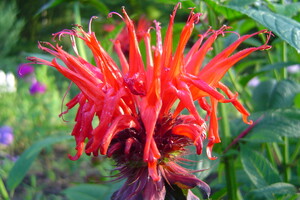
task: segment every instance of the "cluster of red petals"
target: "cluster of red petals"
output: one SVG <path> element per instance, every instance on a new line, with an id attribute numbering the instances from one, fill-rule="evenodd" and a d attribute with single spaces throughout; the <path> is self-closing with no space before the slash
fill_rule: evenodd
<path id="1" fill-rule="evenodd" d="M 40 58 L 33 57 L 27 58 L 37 64 L 45 64 L 55 68 L 79 87 L 80 93 L 66 104 L 68 110 L 79 104 L 75 126 L 72 133 L 76 140 L 77 155 L 69 157 L 73 160 L 79 159 L 83 152 L 96 156 L 100 153 L 106 155 L 119 147 L 112 145 L 112 141 L 121 134 L 123 130 L 144 131 L 144 145 L 142 149 L 142 160 L 147 166 L 147 174 L 155 181 L 160 181 L 160 173 L 165 170 L 158 170 L 158 165 L 163 156 L 162 147 L 158 147 L 158 138 L 163 136 L 166 132 L 157 128 L 167 116 L 172 119 L 180 119 L 181 123 L 174 123 L 171 128 L 172 134 L 182 136 L 189 139 L 196 146 L 198 155 L 202 152 L 203 140 L 208 137 L 207 156 L 213 160 L 212 149 L 214 144 L 221 142 L 218 132 L 218 126 L 217 107 L 218 103 L 232 103 L 238 111 L 242 114 L 244 122 L 248 124 L 253 123 L 246 118 L 250 115 L 237 98 L 237 94 L 232 92 L 220 81 L 227 71 L 236 63 L 253 52 L 271 48 L 267 44 L 257 47 L 252 47 L 235 52 L 242 42 L 261 33 L 265 33 L 268 37 L 272 34 L 265 30 L 240 37 L 206 64 L 204 64 L 205 55 L 212 49 L 213 43 L 219 36 L 223 36 L 229 27 L 224 26 L 218 30 L 209 29 L 203 34 L 199 34 L 199 38 L 186 55 L 185 48 L 189 40 L 195 25 L 199 20 L 201 14 L 191 11 L 187 21 L 182 30 L 175 52 L 172 52 L 174 19 L 178 6 L 177 4 L 171 16 L 164 40 L 162 39 L 160 23 L 154 21 L 154 25 L 138 37 L 142 37 L 145 45 L 145 61 L 142 57 L 134 24 L 127 14 L 124 8 L 122 18 L 127 26 L 129 46 L 128 57 L 123 53 L 119 39 L 114 41 L 114 46 L 119 58 L 120 68 L 102 47 L 91 28 L 86 33 L 79 25 L 77 30 L 64 30 L 53 35 L 55 37 L 70 35 L 75 53 L 74 55 L 67 53 L 59 44 L 53 45 L 47 42 L 39 43 L 39 48 L 55 56 L 51 62 Z M 75 37 L 83 40 L 92 52 L 95 64 L 91 64 L 79 55 L 76 46 Z M 129 137 L 124 142 L 125 153 L 130 151 L 136 141 Z M 205 118 L 201 117 L 195 105 L 194 101 L 198 101 L 199 105 L 207 114 Z M 152 46 L 150 33 L 153 29 L 156 34 L 156 41 Z M 179 115 L 183 109 L 187 109 L 190 114 L 186 116 Z M 98 118 L 99 122 L 95 128 L 92 123 L 94 118 Z M 210 125 L 206 128 L 206 120 Z M 64 64 L 58 62 L 59 58 Z"/>

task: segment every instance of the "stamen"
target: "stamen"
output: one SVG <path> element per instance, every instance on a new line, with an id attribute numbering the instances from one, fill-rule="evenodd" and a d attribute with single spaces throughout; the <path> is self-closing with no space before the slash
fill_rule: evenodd
<path id="1" fill-rule="evenodd" d="M 61 114 L 58 116 L 63 118 L 61 119 L 65 122 L 70 122 L 64 119 L 64 113 L 65 115 L 68 111 L 69 109 L 68 107 L 66 111 L 62 111 L 63 109 L 64 101 L 66 97 L 69 92 L 73 82 L 70 82 L 68 87 L 63 97 L 61 105 Z"/>
<path id="2" fill-rule="evenodd" d="M 71 34 L 70 38 L 72 45 L 74 51 L 77 56 L 79 56 L 79 55 L 76 43 L 75 37 L 72 35 Z"/>
<path id="3" fill-rule="evenodd" d="M 122 15 L 116 12 L 110 12 L 107 17 L 110 18 L 114 15 L 112 14 L 119 16 L 124 22 L 124 19 Z"/>
<path id="4" fill-rule="evenodd" d="M 92 33 L 91 27 L 92 23 L 93 20 L 99 18 L 97 16 L 93 16 L 93 18 L 92 16 L 89 22 L 89 33 Z"/>

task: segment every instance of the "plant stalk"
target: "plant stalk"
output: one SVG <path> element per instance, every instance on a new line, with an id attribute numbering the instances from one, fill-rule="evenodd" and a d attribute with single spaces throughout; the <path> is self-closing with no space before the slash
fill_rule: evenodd
<path id="1" fill-rule="evenodd" d="M 285 136 L 283 139 L 284 140 L 283 155 L 284 174 L 284 180 L 287 182 L 289 182 L 291 178 L 291 172 L 289 156 L 289 138 Z M 287 62 L 287 47 L 286 42 L 283 41 L 282 56 L 282 60 L 283 62 Z M 282 77 L 283 79 L 287 79 L 287 72 L 286 68 L 283 68 L 281 72 L 282 73 Z M 283 2 L 284 4 L 284 1 Z"/>
<path id="2" fill-rule="evenodd" d="M 3 198 L 3 200 L 10 200 L 8 193 L 3 182 L 2 178 L 0 176 L 0 194 Z"/>
<path id="3" fill-rule="evenodd" d="M 237 189 L 236 176 L 234 166 L 234 159 L 232 155 L 224 155 L 223 159 L 225 166 L 225 175 L 228 198 L 229 199 L 233 200 L 237 200 L 238 199 L 237 195 L 238 187 Z M 230 130 L 228 117 L 227 112 L 226 105 L 222 104 L 220 104 L 219 110 L 221 114 L 222 118 L 220 121 L 221 123 L 220 122 L 221 129 L 224 135 L 223 146 L 226 147 L 230 142 L 231 135 Z"/>
<path id="4" fill-rule="evenodd" d="M 74 1 L 74 16 L 75 24 L 80 25 L 82 24 L 81 19 L 80 8 L 80 4 L 77 0 L 75 3 Z M 83 59 L 87 60 L 87 57 L 83 41 L 81 39 L 77 38 L 76 37 L 76 42 L 78 50 L 78 52 Z"/>

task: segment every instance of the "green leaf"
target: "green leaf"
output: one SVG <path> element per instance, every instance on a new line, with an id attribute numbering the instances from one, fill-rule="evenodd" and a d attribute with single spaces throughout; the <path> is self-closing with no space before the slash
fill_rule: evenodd
<path id="1" fill-rule="evenodd" d="M 50 0 L 50 1 L 46 3 L 39 9 L 35 15 L 38 15 L 44 11 L 48 9 L 53 8 L 61 4 L 67 0 Z"/>
<path id="2" fill-rule="evenodd" d="M 85 1 L 87 0 L 81 0 L 81 2 L 80 0 L 81 4 L 88 4 L 92 6 L 92 7 L 96 9 L 100 12 L 106 15 L 110 12 L 109 8 L 103 3 L 101 1 L 95 0 L 91 0 Z"/>
<path id="3" fill-rule="evenodd" d="M 212 0 L 204 0 L 210 8 L 208 9 L 212 9 L 218 13 L 224 16 L 225 18 L 230 20 L 238 18 L 242 16 L 244 16 L 239 12 L 238 12 L 233 9 L 232 9 L 229 7 L 224 6 L 219 4 Z"/>
<path id="4" fill-rule="evenodd" d="M 277 82 L 274 80 L 269 80 L 259 84 L 253 91 L 253 97 L 254 107 L 256 111 L 260 111 L 272 109 L 287 108 L 291 108 L 294 104 L 294 99 L 297 93 L 300 93 L 300 85 L 297 83 L 290 80 L 284 80 Z"/>
<path id="5" fill-rule="evenodd" d="M 295 95 L 298 93 L 300 93 L 300 88 L 299 84 L 294 82 L 290 80 L 284 80 L 279 82 L 278 82 L 275 87 L 271 94 L 270 99 L 270 108 L 276 109 L 279 108 L 287 108 L 293 106 Z"/>
<path id="6" fill-rule="evenodd" d="M 271 184 L 282 181 L 281 180 L 278 171 L 271 164 L 263 155 L 252 150 L 248 147 L 244 146 L 242 146 L 241 151 L 241 159 L 243 167 L 244 170 L 251 181 L 256 187 L 257 188 L 265 187 Z"/>
<path id="7" fill-rule="evenodd" d="M 294 101 L 294 103 L 297 108 L 300 108 L 300 93 L 299 93 L 295 96 Z"/>
<path id="8" fill-rule="evenodd" d="M 274 3 L 273 5 L 276 11 L 276 13 L 289 17 L 292 17 L 297 15 L 300 10 L 300 3 L 298 2 L 294 2 L 296 3 L 284 4 L 276 4 Z"/>
<path id="9" fill-rule="evenodd" d="M 294 20 L 279 14 L 274 13 L 270 11 L 252 8 L 247 8 L 235 6 L 226 6 L 229 8 L 233 9 L 237 11 L 245 14 L 264 26 L 266 27 L 273 32 L 282 39 L 288 43 L 292 46 L 299 52 L 300 52 L 300 23 Z"/>
<path id="10" fill-rule="evenodd" d="M 168 5 L 174 5 L 178 4 L 179 1 L 182 5 L 182 7 L 186 8 L 191 7 L 196 7 L 196 3 L 195 5 L 194 1 L 186 0 L 180 0 L 182 1 L 174 0 L 157 0 L 154 2 L 159 3 L 160 3 Z"/>
<path id="11" fill-rule="evenodd" d="M 263 197 L 266 195 L 270 196 L 279 195 L 287 195 L 287 194 L 291 195 L 295 194 L 297 190 L 294 185 L 287 183 L 282 182 L 278 182 L 265 187 L 259 188 L 252 191 L 250 192 L 253 193 L 254 193 L 256 197 Z"/>
<path id="12" fill-rule="evenodd" d="M 70 136 L 58 136 L 54 137 L 50 137 L 42 140 L 34 144 L 25 151 L 18 159 L 9 173 L 7 181 L 7 186 L 9 190 L 14 190 L 21 182 L 22 181 L 33 162 L 36 158 L 42 149 L 56 143 L 57 143 L 73 138 Z"/>
<path id="13" fill-rule="evenodd" d="M 257 1 L 255 0 L 231 0 L 229 3 L 229 5 L 234 6 L 246 6 L 251 4 Z"/>
<path id="14" fill-rule="evenodd" d="M 279 63 L 274 63 L 261 68 L 258 72 L 265 72 L 277 69 L 281 69 L 292 65 L 299 64 L 296 62 L 277 62 Z"/>
<path id="15" fill-rule="evenodd" d="M 291 108 L 289 109 L 285 109 L 271 110 L 267 112 L 264 112 L 264 118 L 251 130 L 250 139 L 253 137 L 254 138 L 259 137 L 259 135 L 264 135 L 265 138 L 270 137 L 269 139 L 276 138 L 282 136 L 284 136 L 294 138 L 300 138 L 300 109 L 295 109 Z M 275 139 L 274 142 L 278 142 Z"/>
<path id="16" fill-rule="evenodd" d="M 260 111 L 267 110 L 270 106 L 269 107 L 270 102 L 269 102 L 271 94 L 274 89 L 276 85 L 276 81 L 274 80 L 267 80 L 269 81 L 261 82 L 253 91 L 252 98 L 254 106 L 255 111 Z"/>
<path id="17" fill-rule="evenodd" d="M 112 195 L 112 190 L 117 190 L 117 187 L 108 186 L 108 185 L 85 184 L 81 184 L 71 187 L 70 187 L 64 190 L 63 192 L 67 197 L 70 200 L 99 200 L 100 196 L 101 198 L 102 199 L 110 199 L 111 193 Z"/>

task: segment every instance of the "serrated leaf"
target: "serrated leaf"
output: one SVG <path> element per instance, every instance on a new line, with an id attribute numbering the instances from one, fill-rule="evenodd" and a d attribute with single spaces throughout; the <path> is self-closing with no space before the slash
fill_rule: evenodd
<path id="1" fill-rule="evenodd" d="M 72 138 L 71 136 L 57 136 L 55 137 L 50 137 L 42 140 L 34 144 L 25 151 L 18 159 L 9 173 L 7 181 L 7 186 L 9 190 L 14 190 L 21 182 L 22 181 L 33 162 L 36 158 L 42 149 L 49 146 Z"/>
<path id="2" fill-rule="evenodd" d="M 91 184 L 81 184 L 71 187 L 70 187 L 64 190 L 63 193 L 67 196 L 69 200 L 98 200 L 101 196 L 101 199 L 109 199 L 111 195 L 112 191 L 110 190 L 116 190 L 117 188 L 112 187 L 106 184 L 107 185 Z"/>
<path id="3" fill-rule="evenodd" d="M 284 80 L 279 82 L 278 82 L 275 87 L 271 94 L 270 99 L 270 108 L 274 109 L 281 108 L 285 108 L 292 107 L 294 102 L 293 101 L 297 93 L 300 93 L 300 85 L 290 80 Z"/>
<path id="4" fill-rule="evenodd" d="M 251 181 L 256 187 L 257 188 L 265 187 L 271 184 L 282 181 L 280 179 L 279 173 L 263 155 L 256 152 L 245 146 L 242 146 L 241 151 L 241 159 L 244 171 L 245 171 Z"/>
<path id="5" fill-rule="evenodd" d="M 300 93 L 300 85 L 297 83 L 290 80 L 284 80 L 277 82 L 274 80 L 267 80 L 269 81 L 262 82 L 253 90 L 253 94 L 252 96 L 254 104 L 255 111 L 260 111 L 272 109 L 285 108 L 289 108 L 293 106 L 296 94 Z"/>
<path id="6" fill-rule="evenodd" d="M 295 194 L 297 190 L 294 185 L 287 183 L 282 182 L 278 182 L 265 187 L 259 188 L 252 191 L 250 192 L 253 193 L 254 193 L 256 197 L 262 197 L 266 195 L 270 196 L 277 195 L 284 195 L 288 194 L 291 195 Z"/>
<path id="7" fill-rule="evenodd" d="M 269 81 L 261 82 L 253 91 L 252 98 L 254 106 L 255 111 L 258 111 L 267 110 L 269 107 L 270 102 L 269 104 L 270 97 L 276 85 L 276 81 L 274 80 L 267 80 Z"/>
<path id="8" fill-rule="evenodd" d="M 245 14 L 264 26 L 273 32 L 282 39 L 288 43 L 292 46 L 299 52 L 300 52 L 300 23 L 294 20 L 279 14 L 274 13 L 270 11 L 251 8 L 247 8 L 235 6 L 226 6 L 229 8 L 233 9 L 237 11 Z"/>
<path id="9" fill-rule="evenodd" d="M 281 109 L 277 110 L 271 110 L 267 112 L 264 113 L 264 117 L 251 131 L 251 137 L 255 137 L 255 135 L 263 135 L 266 137 L 270 136 L 270 139 L 275 137 L 284 136 L 294 138 L 300 138 L 300 109 Z"/>

